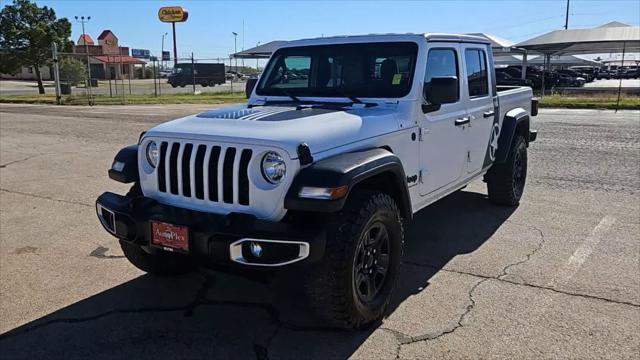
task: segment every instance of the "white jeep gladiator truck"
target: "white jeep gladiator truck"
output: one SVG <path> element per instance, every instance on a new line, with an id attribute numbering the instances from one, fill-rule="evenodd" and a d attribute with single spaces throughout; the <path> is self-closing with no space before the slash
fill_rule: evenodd
<path id="1" fill-rule="evenodd" d="M 115 181 L 133 184 L 126 196 L 106 192 L 97 199 L 97 215 L 104 228 L 118 239 L 127 258 L 137 267 L 152 274 L 171 275 L 186 272 L 198 266 L 240 271 L 291 270 L 303 276 L 309 303 L 328 324 L 343 328 L 360 328 L 383 318 L 398 276 L 403 252 L 404 229 L 416 212 L 483 176 L 488 186 L 488 199 L 497 204 L 517 206 L 524 190 L 527 167 L 527 146 L 537 138 L 530 119 L 537 114 L 537 103 L 528 87 L 497 88 L 490 44 L 485 39 L 473 36 L 438 34 L 405 34 L 332 37 L 288 42 L 273 54 L 246 104 L 209 111 L 160 124 L 141 134 L 138 142 L 119 151 L 108 174 Z"/>

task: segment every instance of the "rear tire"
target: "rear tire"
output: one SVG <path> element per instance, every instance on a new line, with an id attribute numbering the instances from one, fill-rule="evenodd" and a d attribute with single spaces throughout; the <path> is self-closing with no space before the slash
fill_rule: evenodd
<path id="1" fill-rule="evenodd" d="M 140 246 L 120 240 L 120 245 L 125 256 L 131 263 L 139 269 L 148 273 L 160 276 L 173 276 L 187 273 L 192 271 L 194 267 L 189 256 L 187 255 L 172 253 L 161 250 L 156 250 L 152 253 L 148 252 Z"/>
<path id="2" fill-rule="evenodd" d="M 394 200 L 387 194 L 369 191 L 355 191 L 350 195 L 344 208 L 328 226 L 325 258 L 309 273 L 306 281 L 307 293 L 311 306 L 322 319 L 332 326 L 344 329 L 360 329 L 381 320 L 390 301 L 400 269 L 404 239 L 404 231 L 400 212 Z"/>
<path id="3" fill-rule="evenodd" d="M 500 205 L 513 206 L 518 204 L 523 193 L 526 181 L 527 167 L 527 148 L 525 138 L 521 135 L 516 135 L 511 147 L 505 163 L 493 165 L 488 172 L 486 177 L 489 197 L 490 201 Z"/>

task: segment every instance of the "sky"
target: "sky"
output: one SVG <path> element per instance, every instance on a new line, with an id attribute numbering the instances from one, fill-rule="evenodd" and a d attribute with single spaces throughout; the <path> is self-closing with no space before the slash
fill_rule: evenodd
<path id="1" fill-rule="evenodd" d="M 564 28 L 567 0 L 527 1 L 506 0 L 482 1 L 478 0 L 454 1 L 193 1 L 176 0 L 170 1 L 131 0 L 127 1 L 75 0 L 36 0 L 37 5 L 53 7 L 58 17 L 68 17 L 72 22 L 72 37 L 75 42 L 82 32 L 80 24 L 74 22 L 74 16 L 91 16 L 91 20 L 85 25 L 85 29 L 95 40 L 103 29 L 111 29 L 118 38 L 121 46 L 148 50 L 159 56 L 162 43 L 162 34 L 169 33 L 165 40 L 165 51 L 171 48 L 171 24 L 159 22 L 157 11 L 162 6 L 184 6 L 190 14 L 187 22 L 176 24 L 178 57 L 186 57 L 193 51 L 196 58 L 207 59 L 225 57 L 234 52 L 234 38 L 231 32 L 237 32 L 237 50 L 274 40 L 290 40 L 314 37 L 371 33 L 446 32 L 455 33 L 484 32 L 517 42 L 554 30 Z M 640 22 L 640 0 L 570 0 L 569 28 L 595 27 L 613 20 L 637 26 Z M 8 0 L 0 0 L 4 6 Z"/>

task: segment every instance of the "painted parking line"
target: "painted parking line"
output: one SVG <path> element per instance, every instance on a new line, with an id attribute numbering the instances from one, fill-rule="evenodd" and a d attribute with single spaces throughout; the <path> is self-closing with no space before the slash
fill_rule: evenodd
<path id="1" fill-rule="evenodd" d="M 563 265 L 559 269 L 555 275 L 545 286 L 549 288 L 553 288 L 565 283 L 573 277 L 579 270 L 591 254 L 595 248 L 615 222 L 615 218 L 608 215 L 603 217 L 587 237 L 580 245 Z M 532 304 L 535 304 L 534 313 L 540 316 L 547 312 L 552 304 L 560 295 L 555 293 L 547 292 L 539 292 L 532 301 Z"/>
<path id="2" fill-rule="evenodd" d="M 603 217 L 596 227 L 592 231 L 582 244 L 579 246 L 568 260 L 548 284 L 550 288 L 567 281 L 572 278 L 584 263 L 607 232 L 612 227 L 615 222 L 615 218 L 608 215 Z"/>

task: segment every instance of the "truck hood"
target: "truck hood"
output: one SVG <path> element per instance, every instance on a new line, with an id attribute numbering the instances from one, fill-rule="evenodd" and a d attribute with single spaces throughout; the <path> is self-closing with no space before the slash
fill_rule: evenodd
<path id="1" fill-rule="evenodd" d="M 356 142 L 398 130 L 399 124 L 396 118 L 397 110 L 394 106 L 381 105 L 372 107 L 348 108 L 293 106 L 260 106 L 249 108 L 244 105 L 212 110 L 160 124 L 147 132 L 144 136 L 173 137 L 183 139 L 232 143 L 261 145 L 281 148 L 286 151 L 292 159 L 297 158 L 297 148 L 300 143 L 306 143 L 314 155 L 336 147 Z"/>

